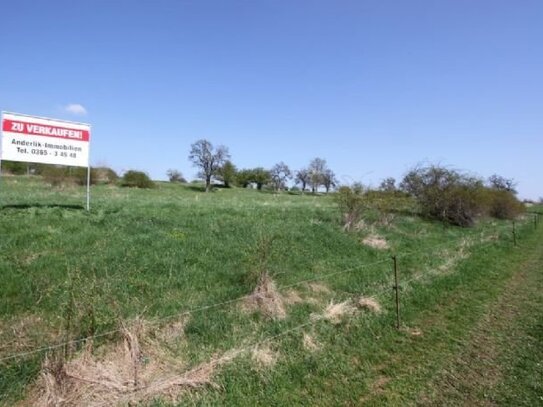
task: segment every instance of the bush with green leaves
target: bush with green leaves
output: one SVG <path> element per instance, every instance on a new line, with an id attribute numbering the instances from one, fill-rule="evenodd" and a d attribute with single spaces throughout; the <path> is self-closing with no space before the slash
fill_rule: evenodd
<path id="1" fill-rule="evenodd" d="M 53 186 L 80 185 L 82 186 L 87 185 L 88 177 L 88 167 L 72 167 L 44 164 L 39 164 L 37 167 L 37 173 L 42 176 L 43 180 Z M 109 184 L 114 182 L 118 179 L 118 175 L 111 168 L 105 167 L 96 167 L 90 169 L 90 185 L 103 184 Z"/>
<path id="2" fill-rule="evenodd" d="M 53 165 L 43 165 L 40 170 L 40 173 L 44 181 L 54 187 L 57 187 L 76 184 L 75 178 L 69 174 L 69 169 L 65 167 Z"/>
<path id="3" fill-rule="evenodd" d="M 87 185 L 88 169 L 83 167 L 77 167 L 66 170 L 67 176 L 71 178 L 73 182 L 79 185 Z M 90 183 L 94 185 L 96 182 L 96 172 L 91 168 L 90 179 Z"/>
<path id="4" fill-rule="evenodd" d="M 511 191 L 505 190 L 491 189 L 489 192 L 489 202 L 490 206 L 489 211 L 490 216 L 499 219 L 514 219 L 525 211 L 525 207 L 515 196 Z"/>
<path id="5" fill-rule="evenodd" d="M 123 176 L 121 180 L 121 186 L 125 187 L 146 188 L 154 188 L 155 184 L 149 177 L 145 172 L 133 170 L 128 170 Z"/>
<path id="6" fill-rule="evenodd" d="M 1 163 L 2 168 L 1 168 L 3 173 L 8 173 L 14 175 L 23 175 L 29 173 L 30 163 L 11 161 L 7 160 L 3 160 Z"/>

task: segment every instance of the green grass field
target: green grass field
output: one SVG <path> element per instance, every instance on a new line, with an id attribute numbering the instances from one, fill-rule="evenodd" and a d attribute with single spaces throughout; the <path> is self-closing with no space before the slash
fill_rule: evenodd
<path id="1" fill-rule="evenodd" d="M 543 350 L 542 239 L 543 227 L 535 229 L 531 215 L 517 222 L 518 246 L 513 245 L 511 221 L 482 221 L 475 228 L 464 229 L 421 220 L 408 205 L 387 216 L 370 211 L 356 232 L 345 232 L 333 197 L 266 193 L 251 190 L 221 189 L 207 195 L 196 186 L 161 183 L 153 190 L 124 189 L 111 186 L 92 186 L 91 212 L 83 211 L 84 189 L 76 187 L 52 189 L 33 177 L 3 177 L 0 186 L 0 404 L 30 403 L 46 351 L 22 355 L 37 348 L 96 335 L 92 349 L 97 358 L 122 339 L 119 326 L 138 317 L 148 327 L 156 349 L 178 363 L 179 376 L 234 350 L 235 357 L 213 367 L 212 383 L 181 391 L 177 403 L 153 393 L 132 402 L 143 405 L 465 405 L 543 405 Z M 284 301 L 285 318 L 270 318 L 248 307 L 242 297 L 254 291 L 256 270 L 267 269 Z M 396 331 L 391 254 L 399 259 L 402 330 Z M 383 308 L 379 314 L 352 306 L 362 295 L 374 298 Z M 76 359 L 87 343 L 83 341 L 57 349 Z M 365 237 L 384 238 L 389 248 L 379 249 L 364 244 Z M 327 306 L 345 302 L 336 319 L 326 318 Z M 154 353 L 142 352 L 141 371 L 153 364 Z M 181 326 L 181 333 L 171 333 L 171 328 Z"/>

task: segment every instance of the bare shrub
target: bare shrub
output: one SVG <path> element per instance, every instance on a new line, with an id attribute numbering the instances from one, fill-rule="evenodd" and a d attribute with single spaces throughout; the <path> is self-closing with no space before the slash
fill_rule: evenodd
<path id="1" fill-rule="evenodd" d="M 256 286 L 247 298 L 244 305 L 250 310 L 257 310 L 267 317 L 274 319 L 282 319 L 286 317 L 286 313 L 282 296 L 277 289 L 269 270 L 269 263 L 272 252 L 272 244 L 274 240 L 274 236 L 262 235 L 258 237 L 254 251 L 249 260 L 249 272 L 247 275 L 248 280 Z"/>
<path id="2" fill-rule="evenodd" d="M 365 208 L 365 202 L 363 193 L 347 186 L 343 186 L 339 188 L 335 198 L 336 202 L 343 217 L 344 230 L 349 231 L 353 229 L 359 222 Z"/>
<path id="3" fill-rule="evenodd" d="M 181 172 L 175 169 L 168 169 L 167 171 L 167 175 L 170 182 L 174 183 L 176 182 L 181 183 L 185 183 L 187 182 L 185 178 L 183 176 Z"/>

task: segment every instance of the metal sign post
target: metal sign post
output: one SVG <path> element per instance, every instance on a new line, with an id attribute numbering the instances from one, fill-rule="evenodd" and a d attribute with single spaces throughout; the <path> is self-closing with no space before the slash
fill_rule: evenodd
<path id="1" fill-rule="evenodd" d="M 87 168 L 87 179 L 86 198 L 86 210 L 89 211 L 90 211 L 90 184 L 91 170 L 90 166 L 88 167 Z"/>

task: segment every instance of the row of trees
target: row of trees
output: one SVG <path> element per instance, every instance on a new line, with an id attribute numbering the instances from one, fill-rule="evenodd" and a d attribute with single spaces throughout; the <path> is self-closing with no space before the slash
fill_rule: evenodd
<path id="1" fill-rule="evenodd" d="M 326 160 L 319 158 L 314 158 L 307 167 L 294 172 L 282 160 L 270 169 L 259 167 L 248 169 L 237 169 L 230 159 L 228 148 L 222 145 L 215 147 L 208 140 L 202 139 L 192 144 L 188 159 L 199 169 L 198 177 L 205 181 L 206 192 L 211 189 L 212 180 L 219 180 L 227 187 L 234 185 L 246 187 L 253 183 L 260 190 L 266 185 L 272 186 L 277 192 L 287 188 L 289 181 L 293 180 L 296 185 L 300 185 L 302 191 L 309 187 L 314 194 L 321 186 L 328 192 L 338 184 L 335 174 L 327 165 Z M 177 170 L 169 170 L 168 175 L 171 181 L 179 181 L 173 175 L 177 174 Z"/>
<path id="2" fill-rule="evenodd" d="M 53 186 L 86 185 L 87 181 L 87 168 L 81 167 L 75 167 L 46 164 L 14 162 L 12 161 L 2 161 L 2 168 L 3 170 L 14 175 L 32 175 L 41 176 L 44 181 Z M 104 166 L 92 167 L 90 170 L 90 182 L 92 185 L 101 184 L 116 184 L 123 187 L 152 188 L 156 185 L 145 172 L 133 170 L 126 171 L 121 178 L 112 168 Z M 171 174 L 175 177 L 177 174 Z"/>
<path id="3" fill-rule="evenodd" d="M 2 171 L 8 173 L 15 175 L 33 175 L 42 176 L 46 182 L 54 186 L 69 184 L 87 185 L 87 168 L 81 167 L 60 166 L 58 165 L 34 163 L 17 162 L 4 160 L 2 163 Z M 90 178 L 91 184 L 106 184 L 116 182 L 119 178 L 116 172 L 110 168 L 105 166 L 91 167 Z"/>

